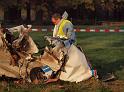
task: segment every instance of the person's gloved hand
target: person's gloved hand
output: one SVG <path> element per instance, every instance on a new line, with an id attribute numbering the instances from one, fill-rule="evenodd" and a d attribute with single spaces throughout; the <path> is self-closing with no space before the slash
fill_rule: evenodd
<path id="1" fill-rule="evenodd" d="M 54 48 L 52 49 L 57 52 L 64 47 L 65 47 L 64 42 L 62 41 L 58 41 L 60 42 L 57 42 Z"/>

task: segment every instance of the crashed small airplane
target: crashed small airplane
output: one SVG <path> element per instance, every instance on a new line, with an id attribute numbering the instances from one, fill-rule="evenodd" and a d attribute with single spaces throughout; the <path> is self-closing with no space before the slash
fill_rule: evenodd
<path id="1" fill-rule="evenodd" d="M 0 43 L 1 49 L 6 46 L 6 52 L 4 52 L 9 54 L 5 54 L 12 58 L 8 58 L 8 60 L 0 60 L 0 76 L 5 75 L 5 76 L 19 79 L 22 78 L 29 81 L 30 80 L 35 83 L 45 82 L 46 80 L 53 79 L 59 79 L 64 81 L 75 82 L 80 82 L 84 80 L 86 80 L 94 76 L 96 77 L 97 76 L 96 71 L 91 69 L 90 65 L 86 58 L 85 54 L 78 48 L 74 45 L 72 44 L 70 48 L 68 48 L 68 49 L 64 47 L 59 49 L 56 49 L 57 46 L 60 41 L 60 40 L 53 38 L 55 37 L 46 36 L 45 38 L 49 43 L 49 45 L 44 48 L 44 54 L 36 57 L 33 56 L 34 53 L 38 53 L 39 50 L 38 49 L 35 43 L 31 37 L 28 33 L 30 31 L 28 31 L 31 27 L 26 28 L 22 25 L 20 26 L 19 26 L 8 29 L 8 31 L 13 32 L 17 31 L 18 33 L 19 31 L 19 37 L 12 42 L 12 44 L 9 44 L 3 36 L 1 36 Z M 18 55 L 18 58 L 14 65 L 10 65 L 10 59 L 13 58 L 17 57 Z M 10 51 L 13 50 L 14 50 L 14 52 Z M 2 45 L 5 44 L 4 46 Z M 11 49 L 10 47 L 11 45 Z"/>

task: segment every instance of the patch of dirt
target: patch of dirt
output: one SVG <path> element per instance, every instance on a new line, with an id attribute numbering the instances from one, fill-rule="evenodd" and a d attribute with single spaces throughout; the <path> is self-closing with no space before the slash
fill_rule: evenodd
<path id="1" fill-rule="evenodd" d="M 103 83 L 104 87 L 108 88 L 112 90 L 112 92 L 124 92 L 124 81 L 120 80 L 117 80 L 115 81 Z"/>
<path id="2" fill-rule="evenodd" d="M 82 82 L 82 84 L 84 84 L 91 87 L 92 91 L 92 92 L 96 92 L 92 90 L 95 90 L 99 88 L 103 89 L 101 88 L 108 89 L 113 92 L 124 92 L 124 81 L 122 80 L 118 80 L 106 82 L 103 82 L 99 80 L 97 80 L 93 78 L 89 80 L 85 83 Z M 108 91 L 107 90 L 107 92 L 108 92 Z"/>
<path id="3" fill-rule="evenodd" d="M 55 90 L 55 92 L 59 92 L 58 91 L 60 92 L 61 90 L 65 90 L 61 92 L 82 92 L 82 90 L 85 92 L 96 92 L 96 90 L 101 89 L 103 88 L 108 89 L 112 92 L 124 92 L 124 81 L 120 80 L 117 80 L 109 82 L 101 82 L 101 81 L 94 78 L 92 78 L 89 80 L 78 83 L 63 82 L 61 81 L 56 83 L 50 84 L 46 84 L 46 85 L 42 90 L 41 88 L 41 92 L 51 92 L 51 90 Z M 1 50 L 0 51 L 0 61 L 5 62 L 3 61 L 8 61 L 10 58 L 9 53 L 5 52 L 7 51 Z M 23 83 L 21 86 L 18 87 L 21 87 L 23 88 Z M 1 90 L 0 91 L 1 92 L 2 88 L 0 87 Z M 100 92 L 104 92 L 102 91 L 97 91 Z M 17 86 L 16 84 L 15 86 Z"/>

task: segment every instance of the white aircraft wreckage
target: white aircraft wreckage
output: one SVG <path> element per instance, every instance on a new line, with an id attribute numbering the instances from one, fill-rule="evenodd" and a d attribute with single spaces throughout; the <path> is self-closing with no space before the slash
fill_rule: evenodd
<path id="1" fill-rule="evenodd" d="M 82 50 L 81 50 L 74 45 L 72 44 L 70 48 L 65 48 L 65 47 L 57 49 L 56 48 L 58 44 L 59 42 L 60 44 L 61 39 L 57 39 L 53 37 L 47 36 L 45 38 L 48 42 L 49 44 L 44 48 L 44 52 L 43 55 L 37 56 L 32 55 L 39 52 L 39 51 L 35 43 L 31 37 L 28 33 L 31 27 L 32 26 L 25 27 L 22 25 L 20 26 L 15 27 L 8 29 L 1 29 L 0 41 L 0 66 L 0 76 L 3 76 L 20 79 L 23 79 L 27 81 L 36 83 L 44 82 L 47 80 L 49 81 L 50 79 L 54 81 L 56 81 L 59 79 L 64 81 L 75 82 L 80 82 L 88 79 L 94 76 L 97 77 L 96 71 L 91 69 L 89 62 L 87 60 L 85 55 Z M 12 36 L 15 31 L 16 28 L 16 32 L 19 32 L 19 34 L 18 38 L 14 39 L 15 38 L 11 39 L 13 41 L 10 41 L 6 38 L 8 33 L 9 36 Z M 4 36 L 5 34 L 6 36 L 6 37 Z"/>

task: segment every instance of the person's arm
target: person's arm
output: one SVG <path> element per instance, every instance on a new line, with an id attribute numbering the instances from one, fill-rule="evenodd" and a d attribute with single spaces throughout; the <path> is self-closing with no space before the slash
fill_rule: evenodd
<path id="1" fill-rule="evenodd" d="M 75 34 L 73 26 L 73 24 L 69 22 L 67 22 L 64 27 L 63 30 L 63 31 L 67 37 L 68 39 L 64 41 L 64 45 L 67 47 L 71 45 L 71 44 L 75 42 Z"/>
<path id="2" fill-rule="evenodd" d="M 56 37 L 57 31 L 56 24 L 53 31 L 53 37 Z"/>

